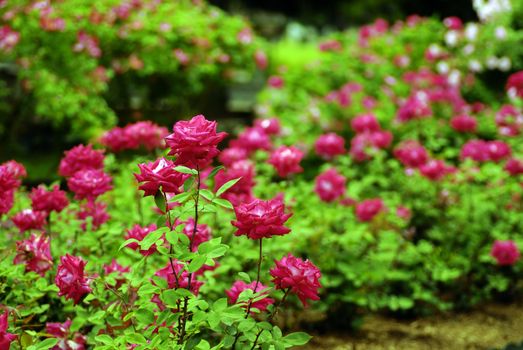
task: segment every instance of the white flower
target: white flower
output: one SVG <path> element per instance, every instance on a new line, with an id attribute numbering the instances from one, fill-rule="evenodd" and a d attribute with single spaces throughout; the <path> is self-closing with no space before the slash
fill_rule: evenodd
<path id="1" fill-rule="evenodd" d="M 457 43 L 459 38 L 459 34 L 458 32 L 454 30 L 449 30 L 445 35 L 445 40 L 446 44 L 450 47 L 452 47 L 456 46 Z"/>

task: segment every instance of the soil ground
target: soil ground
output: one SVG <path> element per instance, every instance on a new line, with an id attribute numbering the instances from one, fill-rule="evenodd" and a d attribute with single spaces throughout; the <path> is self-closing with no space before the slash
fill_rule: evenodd
<path id="1" fill-rule="evenodd" d="M 407 321 L 393 319 L 381 316 L 370 316 L 366 318 L 362 328 L 354 334 L 344 334 L 316 335 L 304 349 L 311 350 L 315 349 L 352 350 L 470 350 L 502 349 L 511 342 L 518 343 L 523 342 L 523 301 L 509 304 L 487 304 L 467 313 L 447 314 Z"/>

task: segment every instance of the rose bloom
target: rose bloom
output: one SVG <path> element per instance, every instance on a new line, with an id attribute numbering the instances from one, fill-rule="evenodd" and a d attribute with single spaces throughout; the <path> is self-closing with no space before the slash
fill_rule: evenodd
<path id="1" fill-rule="evenodd" d="M 20 179 L 26 177 L 27 177 L 27 172 L 24 166 L 21 164 L 13 160 L 12 160 L 4 162 L 1 166 L 2 166 L 6 168 L 8 172 L 10 172 L 15 178 Z"/>
<path id="2" fill-rule="evenodd" d="M 16 255 L 13 262 L 15 264 L 25 264 L 26 268 L 26 272 L 31 271 L 38 273 L 42 277 L 46 274 L 44 273 L 52 268 L 53 262 L 51 255 L 50 248 L 49 238 L 42 234 L 38 236 L 32 233 L 29 238 L 25 240 L 16 242 Z"/>
<path id="3" fill-rule="evenodd" d="M 58 185 L 54 185 L 51 190 L 47 190 L 44 186 L 40 185 L 37 187 L 32 189 L 31 193 L 29 196 L 31 200 L 33 210 L 39 211 L 43 211 L 49 213 L 53 211 L 60 213 L 69 203 L 67 196 L 65 191 L 60 190 Z"/>
<path id="4" fill-rule="evenodd" d="M 43 229 L 46 224 L 47 212 L 35 211 L 31 209 L 26 209 L 18 213 L 11 219 L 15 225 L 21 231 L 19 232 L 24 232 L 30 230 L 39 230 Z"/>
<path id="5" fill-rule="evenodd" d="M 266 133 L 264 129 L 257 127 L 252 127 L 250 128 L 246 128 L 243 132 L 239 134 L 236 140 L 231 141 L 231 146 L 237 148 L 241 148 L 245 149 L 249 154 L 257 150 L 271 150 L 271 141 L 268 134 Z"/>
<path id="6" fill-rule="evenodd" d="M 174 170 L 176 165 L 171 161 L 164 158 L 160 158 L 154 162 L 138 164 L 140 170 L 140 174 L 134 174 L 136 180 L 140 183 L 139 190 L 144 190 L 144 196 L 155 196 L 159 190 L 163 191 L 165 193 L 171 193 L 178 194 L 183 192 L 183 183 L 191 176 L 188 174 L 184 174 Z"/>
<path id="7" fill-rule="evenodd" d="M 293 214 L 286 214 L 282 196 L 278 196 L 273 199 L 265 201 L 259 199 L 255 199 L 248 203 L 243 203 L 235 207 L 236 220 L 230 223 L 238 229 L 235 233 L 236 236 L 245 235 L 252 239 L 270 238 L 275 235 L 284 235 L 292 231 L 283 225 Z"/>
<path id="8" fill-rule="evenodd" d="M 515 264 L 519 260 L 520 256 L 520 252 L 517 246 L 513 241 L 509 240 L 504 241 L 496 240 L 493 245 L 490 254 L 492 257 L 496 259 L 498 265 L 503 266 L 510 266 Z"/>
<path id="9" fill-rule="evenodd" d="M 248 158 L 248 153 L 246 149 L 237 147 L 231 147 L 224 149 L 220 154 L 218 158 L 221 163 L 225 166 L 230 166 L 237 162 L 237 161 L 244 160 Z"/>
<path id="10" fill-rule="evenodd" d="M 192 251 L 195 252 L 198 250 L 199 245 L 211 239 L 211 230 L 208 225 L 204 224 L 198 224 L 197 227 L 192 244 Z M 194 230 L 194 226 L 195 222 L 193 218 L 189 218 L 185 224 L 184 228 L 182 232 L 190 239 L 192 239 Z"/>
<path id="11" fill-rule="evenodd" d="M 135 239 L 141 242 L 149 233 L 155 231 L 157 228 L 156 224 L 152 224 L 148 226 L 142 227 L 137 224 L 135 224 L 132 228 L 127 230 L 127 235 L 125 236 L 125 240 L 131 239 Z M 134 250 L 138 250 L 143 256 L 148 256 L 154 254 L 157 250 L 155 243 L 147 250 L 141 250 L 139 244 L 135 242 L 131 242 L 126 246 Z"/>
<path id="12" fill-rule="evenodd" d="M 380 149 L 384 149 L 389 147 L 392 141 L 392 133 L 388 131 L 375 131 L 377 132 L 365 133 L 361 133 L 356 135 L 351 141 L 351 145 L 350 154 L 352 158 L 357 161 L 361 162 L 372 158 L 373 153 Z"/>
<path id="13" fill-rule="evenodd" d="M 326 159 L 331 159 L 336 156 L 344 154 L 346 152 L 345 147 L 345 140 L 340 136 L 335 133 L 329 133 L 319 136 L 315 143 L 315 152 L 320 156 Z"/>
<path id="14" fill-rule="evenodd" d="M 460 18 L 459 17 L 451 16 L 450 17 L 446 17 L 443 21 L 444 24 L 448 29 L 453 30 L 462 30 L 463 28 L 463 24 Z"/>
<path id="15" fill-rule="evenodd" d="M 270 76 L 267 82 L 270 87 L 275 89 L 279 89 L 283 88 L 284 84 L 284 81 L 282 77 L 278 76 Z"/>
<path id="16" fill-rule="evenodd" d="M 217 156 L 219 152 L 217 145 L 228 135 L 224 132 L 216 133 L 217 122 L 213 121 L 207 121 L 203 115 L 197 115 L 189 121 L 180 121 L 175 124 L 173 128 L 173 133 L 169 135 L 165 138 L 166 144 L 170 148 L 169 155 L 176 155 L 175 164 L 187 166 L 193 168 L 203 169 L 212 162 L 213 158 Z"/>
<path id="17" fill-rule="evenodd" d="M 499 133 L 504 136 L 516 136 L 520 134 L 523 129 L 523 115 L 515 106 L 511 105 L 503 105 L 497 113 L 496 112 L 495 120 Z"/>
<path id="18" fill-rule="evenodd" d="M 300 300 L 305 307 L 307 306 L 307 300 L 319 300 L 318 291 L 321 286 L 319 280 L 321 276 L 320 270 L 311 262 L 307 260 L 304 261 L 289 254 L 278 261 L 275 260 L 275 266 L 270 271 L 271 276 L 273 277 L 272 281 L 275 285 L 277 289 L 288 290 L 290 287 L 290 292 L 297 295 Z"/>
<path id="19" fill-rule="evenodd" d="M 368 199 L 361 202 L 356 205 L 355 211 L 357 218 L 360 222 L 367 222 L 371 221 L 374 217 L 385 209 L 383 202 L 379 197 L 374 199 Z"/>
<path id="20" fill-rule="evenodd" d="M 511 154 L 511 149 L 509 145 L 502 141 L 497 140 L 493 140 L 488 142 L 487 145 L 488 156 L 491 161 L 498 162 L 509 157 Z"/>
<path id="21" fill-rule="evenodd" d="M 345 194 L 346 188 L 346 181 L 345 177 L 337 172 L 336 169 L 328 169 L 316 177 L 314 190 L 321 200 L 325 202 L 331 202 L 337 199 Z"/>
<path id="22" fill-rule="evenodd" d="M 6 311 L 1 315 L 0 316 L 0 349 L 5 350 L 9 350 L 10 346 L 11 343 L 17 338 L 16 334 L 9 333 L 7 332 L 8 326 L 8 311 Z"/>
<path id="23" fill-rule="evenodd" d="M 279 120 L 276 118 L 265 118 L 263 119 L 256 119 L 254 122 L 254 127 L 262 129 L 268 135 L 279 135 L 281 131 L 281 126 Z"/>
<path id="24" fill-rule="evenodd" d="M 87 340 L 85 336 L 80 333 L 76 332 L 73 334 L 70 333 L 70 327 L 72 323 L 71 319 L 67 319 L 65 323 L 52 323 L 48 322 L 46 325 L 46 332 L 51 335 L 59 341 L 51 350 L 85 350 L 85 344 Z"/>
<path id="25" fill-rule="evenodd" d="M 417 168 L 424 164 L 428 161 L 429 157 L 427 152 L 423 146 L 416 141 L 409 140 L 402 143 L 394 150 L 394 156 L 405 166 L 411 168 Z"/>
<path id="26" fill-rule="evenodd" d="M 420 173 L 425 177 L 431 180 L 439 180 L 448 174 L 453 172 L 455 169 L 452 167 L 446 165 L 444 161 L 440 160 L 431 159 L 424 164 L 419 167 Z"/>
<path id="27" fill-rule="evenodd" d="M 303 168 L 299 165 L 304 156 L 303 152 L 297 148 L 293 146 L 288 147 L 286 146 L 282 146 L 273 151 L 269 159 L 268 163 L 272 164 L 278 173 L 279 176 L 284 178 L 294 174 L 303 172 Z"/>
<path id="28" fill-rule="evenodd" d="M 450 124 L 453 129 L 459 132 L 465 133 L 470 132 L 472 133 L 476 131 L 477 126 L 477 122 L 475 118 L 468 115 L 463 114 L 461 115 L 455 116 L 451 119 Z"/>
<path id="29" fill-rule="evenodd" d="M 106 147 L 113 152 L 120 152 L 126 150 L 133 149 L 134 147 L 132 141 L 125 128 L 117 127 L 112 129 L 105 132 L 100 139 L 99 143 Z"/>
<path id="30" fill-rule="evenodd" d="M 488 161 L 490 157 L 489 158 L 488 143 L 483 140 L 470 140 L 462 146 L 460 153 L 460 157 L 463 161 L 463 159 L 469 158 L 475 161 L 482 162 Z"/>
<path id="31" fill-rule="evenodd" d="M 353 130 L 357 133 L 370 132 L 379 131 L 381 128 L 379 123 L 376 117 L 372 114 L 363 114 L 365 115 L 360 115 L 351 120 L 351 126 Z"/>
<path id="32" fill-rule="evenodd" d="M 17 189 L 21 186 L 21 182 L 20 179 L 16 175 L 7 165 L 3 164 L 1 165 L 0 166 L 0 193 L 3 192 L 11 191 Z"/>
<path id="33" fill-rule="evenodd" d="M 523 71 L 519 71 L 510 75 L 507 81 L 506 88 L 508 94 L 512 97 L 516 97 L 523 98 Z"/>
<path id="34" fill-rule="evenodd" d="M 14 190 L 9 190 L 11 191 L 0 191 L 0 216 L 9 213 L 9 212 L 12 208 L 14 204 Z"/>
<path id="35" fill-rule="evenodd" d="M 60 262 L 55 279 L 55 282 L 59 289 L 58 296 L 64 296 L 68 299 L 73 299 L 75 305 L 82 299 L 84 295 L 91 292 L 91 288 L 89 286 L 89 281 L 85 275 L 84 270 L 86 263 L 82 258 L 67 254 L 60 258 Z"/>
<path id="36" fill-rule="evenodd" d="M 91 218 L 91 226 L 93 230 L 97 230 L 99 227 L 110 219 L 110 216 L 107 211 L 107 204 L 102 202 L 88 201 L 80 206 L 79 210 L 76 215 L 78 219 L 83 221 L 81 227 L 85 232 L 87 229 L 87 222 L 88 218 Z"/>
<path id="37" fill-rule="evenodd" d="M 515 176 L 523 174 L 523 160 L 519 159 L 512 158 L 507 161 L 507 162 L 504 169 L 512 176 Z"/>
<path id="38" fill-rule="evenodd" d="M 129 124 L 124 128 L 126 133 L 130 139 L 130 143 L 135 149 L 143 146 L 146 150 L 151 151 L 157 148 L 163 148 L 164 144 L 164 139 L 169 133 L 167 128 L 159 126 L 150 121 L 141 121 L 133 124 Z"/>
<path id="39" fill-rule="evenodd" d="M 396 211 L 396 215 L 400 218 L 405 220 L 409 220 L 411 218 L 412 214 L 410 209 L 404 206 L 399 206 Z"/>
<path id="40" fill-rule="evenodd" d="M 264 51 L 258 50 L 257 50 L 254 55 L 254 60 L 256 64 L 256 65 L 259 69 L 264 70 L 267 68 L 268 64 L 268 60 L 267 56 Z"/>
<path id="41" fill-rule="evenodd" d="M 225 292 L 229 299 L 230 303 L 235 304 L 238 299 L 240 294 L 244 291 L 248 289 L 252 290 L 252 291 L 261 293 L 264 297 L 258 300 L 251 303 L 251 308 L 255 308 L 262 312 L 266 311 L 268 306 L 274 303 L 274 299 L 267 297 L 269 291 L 265 291 L 270 288 L 259 282 L 256 288 L 256 282 L 254 281 L 248 284 L 243 281 L 236 281 L 229 290 Z M 247 307 L 247 304 L 242 307 Z"/>
<path id="42" fill-rule="evenodd" d="M 66 177 L 72 176 L 77 172 L 81 170 L 94 169 L 103 169 L 104 155 L 102 150 L 94 150 L 91 145 L 83 146 L 85 145 L 79 145 L 63 153 L 65 154 L 60 163 L 59 168 L 59 175 Z"/>
<path id="43" fill-rule="evenodd" d="M 79 200 L 84 199 L 94 200 L 99 196 L 112 189 L 111 181 L 112 182 L 111 177 L 102 170 L 81 170 L 77 172 L 71 177 L 67 181 L 70 190 L 75 193 L 75 199 Z"/>

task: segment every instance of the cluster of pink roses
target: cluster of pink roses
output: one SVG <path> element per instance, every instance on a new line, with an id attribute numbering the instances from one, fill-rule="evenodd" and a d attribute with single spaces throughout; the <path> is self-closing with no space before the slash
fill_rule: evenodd
<path id="1" fill-rule="evenodd" d="M 236 218 L 231 224 L 237 228 L 236 235 L 245 235 L 250 238 L 256 240 L 289 233 L 290 229 L 284 226 L 292 214 L 286 213 L 282 196 L 267 201 L 255 198 L 252 193 L 254 182 L 254 169 L 247 157 L 256 149 L 271 149 L 269 135 L 279 134 L 279 125 L 273 120 L 257 121 L 256 126 L 248 130 L 231 143 L 231 147 L 220 156 L 220 160 L 229 166 L 226 170 L 221 170 L 216 174 L 215 185 L 216 190 L 229 181 L 241 177 L 241 180 L 224 193 L 224 198 L 232 199 Z M 206 120 L 201 114 L 189 120 L 177 122 L 173 128 L 173 133 L 165 137 L 170 156 L 175 156 L 174 161 L 162 158 L 152 163 L 139 165 L 140 173 L 135 175 L 145 196 L 160 193 L 180 193 L 188 175 L 177 172 L 175 168 L 180 165 L 197 170 L 200 186 L 201 176 L 220 152 L 217 146 L 226 137 L 225 133 L 216 131 L 216 122 Z M 320 286 L 319 282 L 320 272 L 312 263 L 290 256 L 281 260 L 271 272 L 277 289 L 289 290 L 298 295 L 305 305 L 307 299 L 318 300 L 317 290 Z M 196 294 L 202 282 L 184 270 L 179 262 L 173 261 L 155 274 L 167 280 L 170 288 L 189 288 Z M 294 158 L 295 149 L 289 148 L 276 149 L 271 161 L 283 177 L 302 170 L 297 164 L 302 157 Z M 191 247 L 196 250 L 198 245 L 210 239 L 210 230 L 207 225 L 196 223 L 194 219 L 189 219 L 185 224 L 183 232 L 191 241 Z M 232 303 L 236 301 L 240 293 L 246 289 L 262 293 L 267 287 L 261 284 L 258 277 L 258 282 L 246 284 L 238 280 L 227 293 Z M 140 241 L 157 227 L 153 225 L 145 228 L 136 225 L 128 232 L 127 239 L 132 238 Z M 274 301 L 266 296 L 248 306 L 263 310 Z M 141 254 L 148 255 L 153 254 L 156 248 L 152 247 Z M 127 246 L 133 249 L 139 249 L 138 243 L 131 243 Z M 161 307 L 161 302 L 156 297 L 155 302 Z"/>
<path id="2" fill-rule="evenodd" d="M 165 147 L 164 139 L 168 133 L 168 129 L 149 121 L 140 122 L 129 124 L 124 127 L 116 127 L 104 133 L 99 142 L 113 152 L 119 152 L 127 150 L 135 150 L 142 147 L 149 151 Z"/>

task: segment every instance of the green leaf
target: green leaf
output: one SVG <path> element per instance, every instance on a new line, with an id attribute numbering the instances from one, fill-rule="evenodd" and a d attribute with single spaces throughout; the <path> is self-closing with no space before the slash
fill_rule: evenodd
<path id="1" fill-rule="evenodd" d="M 174 202 L 183 203 L 189 199 L 192 195 L 193 192 L 191 191 L 187 191 L 189 192 L 183 192 L 177 195 L 176 195 L 169 200 L 169 202 Z"/>
<path id="2" fill-rule="evenodd" d="M 154 313 L 148 309 L 142 308 L 135 312 L 135 316 L 138 321 L 144 324 L 146 324 L 148 325 L 153 323 L 154 321 Z"/>
<path id="3" fill-rule="evenodd" d="M 204 255 L 198 255 L 190 262 L 187 269 L 189 273 L 193 273 L 200 269 L 205 263 L 207 261 L 207 257 Z"/>
<path id="4" fill-rule="evenodd" d="M 195 180 L 194 177 L 191 177 L 185 181 L 183 187 L 185 192 L 189 192 L 189 191 L 194 183 Z"/>
<path id="5" fill-rule="evenodd" d="M 131 243 L 138 243 L 138 244 L 141 242 L 136 239 L 133 238 L 129 239 L 128 239 L 121 244 L 118 250 L 119 251 Z"/>
<path id="6" fill-rule="evenodd" d="M 177 166 L 173 169 L 176 171 L 181 173 L 193 175 L 197 175 L 198 173 L 199 172 L 195 169 L 192 169 L 185 166 Z"/>
<path id="7" fill-rule="evenodd" d="M 200 196 L 201 196 L 209 201 L 212 201 L 214 197 L 214 195 L 210 190 L 206 189 L 203 189 L 199 191 Z"/>
<path id="8" fill-rule="evenodd" d="M 243 272 L 239 272 L 238 274 L 241 279 L 247 283 L 250 283 L 251 282 L 251 278 L 250 277 L 247 273 Z"/>
<path id="9" fill-rule="evenodd" d="M 210 179 L 212 179 L 217 173 L 219 171 L 225 168 L 223 165 L 222 165 L 215 167 L 210 173 L 207 178 Z"/>
<path id="10" fill-rule="evenodd" d="M 234 179 L 227 182 L 220 187 L 216 193 L 217 198 L 218 197 L 229 189 L 237 183 L 241 178 L 242 177 L 235 179 Z"/>
<path id="11" fill-rule="evenodd" d="M 114 341 L 113 340 L 109 335 L 103 334 L 102 335 L 98 335 L 95 337 L 95 341 L 100 342 L 104 344 L 113 344 Z"/>
<path id="12" fill-rule="evenodd" d="M 283 338 L 283 339 L 286 344 L 293 345 L 303 345 L 307 343 L 312 337 L 306 333 L 302 332 L 296 332 L 288 335 Z"/>
<path id="13" fill-rule="evenodd" d="M 144 336 L 138 333 L 130 333 L 125 336 L 126 341 L 132 344 L 146 344 L 147 342 L 147 341 Z"/>
<path id="14" fill-rule="evenodd" d="M 162 192 L 160 191 L 158 191 L 155 196 L 154 198 L 156 206 L 163 212 L 167 211 L 166 210 L 166 201 L 164 196 Z"/>
<path id="15" fill-rule="evenodd" d="M 220 198 L 214 198 L 212 202 L 213 203 L 214 203 L 217 205 L 227 209 L 234 209 L 233 205 L 227 200 Z"/>
<path id="16" fill-rule="evenodd" d="M 140 242 L 140 248 L 143 250 L 147 250 L 161 238 L 169 229 L 167 227 L 163 227 L 159 229 L 151 232 Z"/>
<path id="17" fill-rule="evenodd" d="M 49 349 L 53 347 L 57 344 L 58 340 L 59 339 L 53 338 L 48 338 L 37 344 L 32 346 L 28 347 L 28 349 L 33 348 L 31 349 L 38 350 Z"/>

